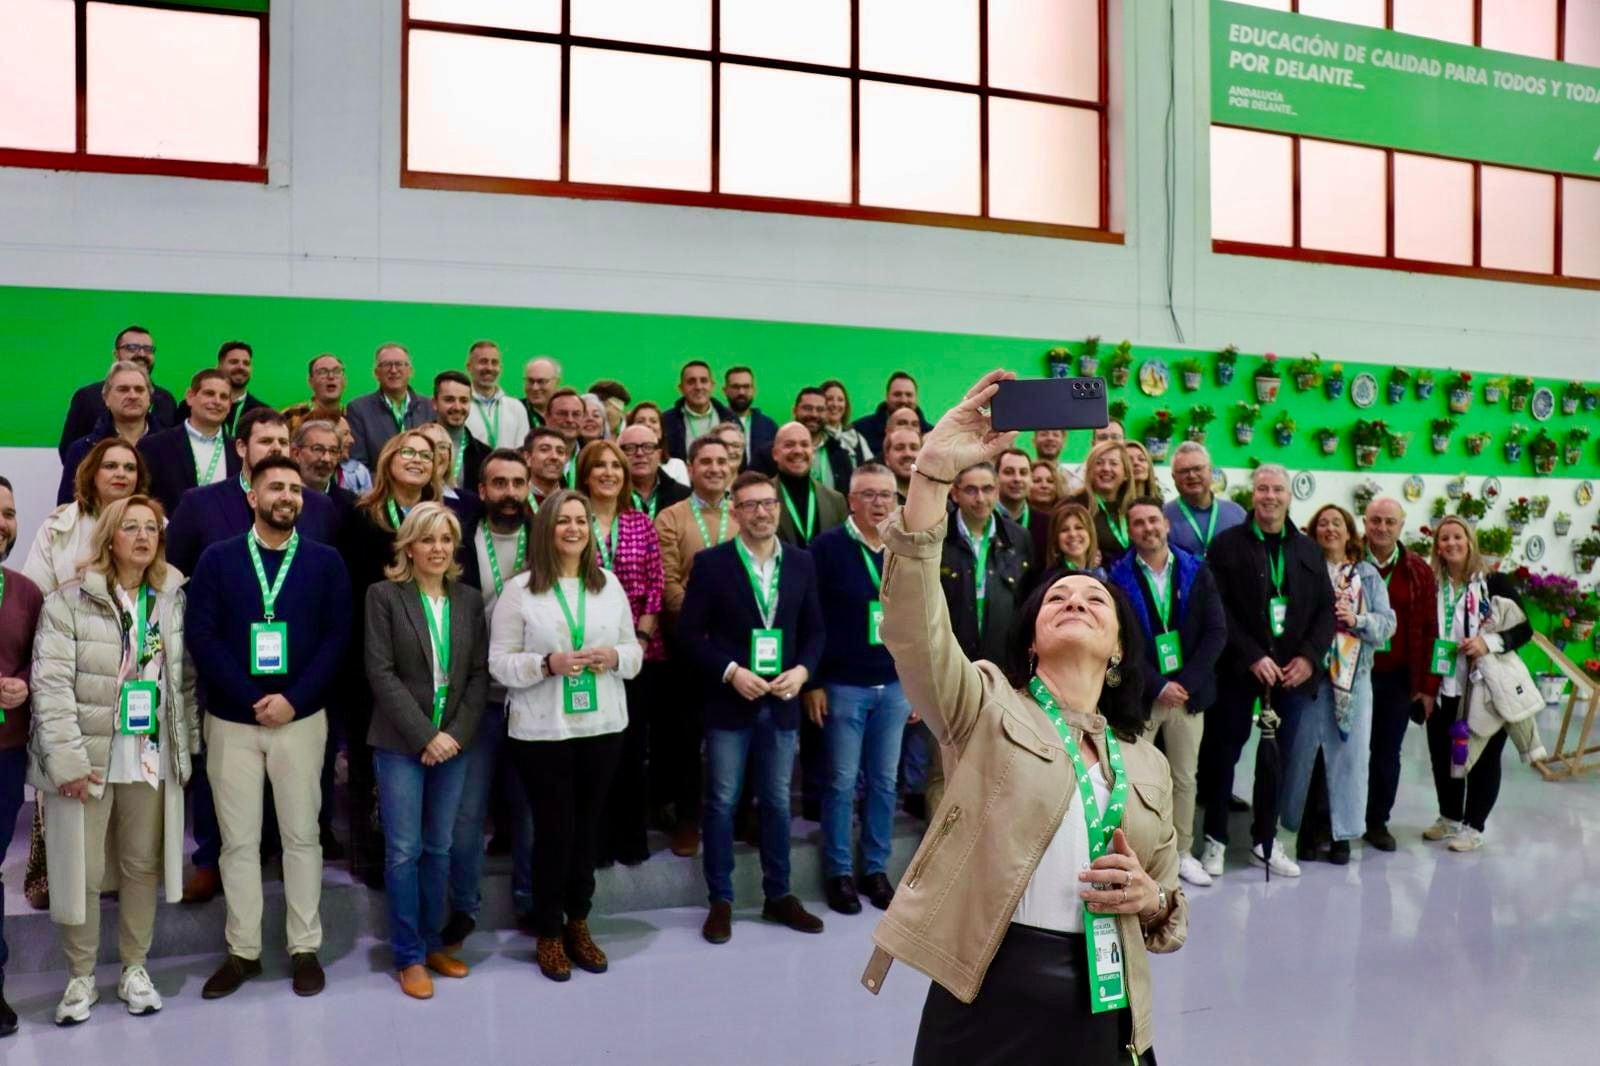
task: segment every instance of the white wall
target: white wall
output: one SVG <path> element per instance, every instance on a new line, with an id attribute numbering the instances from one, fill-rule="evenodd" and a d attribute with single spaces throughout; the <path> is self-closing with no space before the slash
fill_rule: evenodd
<path id="1" fill-rule="evenodd" d="M 400 189 L 399 182 L 399 0 L 277 0 L 273 7 L 269 186 L 0 168 L 0 284 L 417 300 L 695 314 L 1065 338 L 1094 334 L 1157 343 L 1174 341 L 1165 295 L 1164 121 L 1168 72 L 1167 2 L 1111 0 L 1120 10 L 1120 173 L 1128 239 L 1120 246 L 926 227 L 649 205 Z M 1188 342 L 1211 349 L 1233 342 L 1248 350 L 1317 351 L 1334 358 L 1530 370 L 1552 375 L 1595 376 L 1600 293 L 1213 255 L 1209 250 L 1205 2 L 1177 3 L 1176 313 Z"/>

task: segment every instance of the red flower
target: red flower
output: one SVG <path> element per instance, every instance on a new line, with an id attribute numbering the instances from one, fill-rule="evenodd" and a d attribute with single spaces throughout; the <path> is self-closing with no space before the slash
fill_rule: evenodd
<path id="1" fill-rule="evenodd" d="M 1264 356 L 1265 359 L 1269 364 L 1275 362 L 1277 357 L 1274 352 L 1267 352 Z"/>

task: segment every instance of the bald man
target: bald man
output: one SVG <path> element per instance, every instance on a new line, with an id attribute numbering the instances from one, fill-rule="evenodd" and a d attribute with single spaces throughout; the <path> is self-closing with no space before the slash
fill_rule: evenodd
<path id="1" fill-rule="evenodd" d="M 1381 851 L 1395 851 L 1396 842 L 1387 825 L 1399 784 L 1402 745 L 1409 720 L 1425 721 L 1432 710 L 1440 680 L 1430 669 L 1433 643 L 1438 634 L 1435 575 L 1427 560 L 1400 544 L 1406 516 L 1401 503 L 1390 497 L 1377 497 L 1368 504 L 1363 518 L 1368 559 L 1384 578 L 1397 622 L 1394 638 L 1375 655 L 1371 678 L 1373 709 L 1365 841 Z"/>
<path id="2" fill-rule="evenodd" d="M 535 428 L 545 425 L 548 403 L 551 395 L 560 388 L 562 369 L 558 361 L 546 356 L 538 356 L 527 361 L 523 369 L 524 405 L 530 428 Z"/>
<path id="3" fill-rule="evenodd" d="M 779 427 L 772 448 L 772 458 L 777 470 L 780 506 L 779 537 L 786 543 L 805 548 L 819 534 L 841 525 L 849 512 L 847 502 L 842 494 L 811 477 L 815 446 L 810 429 L 798 421 L 791 421 Z"/>

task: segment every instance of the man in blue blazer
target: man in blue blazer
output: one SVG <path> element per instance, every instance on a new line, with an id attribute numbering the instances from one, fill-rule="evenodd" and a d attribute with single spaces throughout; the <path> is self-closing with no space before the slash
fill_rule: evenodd
<path id="1" fill-rule="evenodd" d="M 208 368 L 195 373 L 184 397 L 185 420 L 178 426 L 150 434 L 139 442 L 138 448 L 144 457 L 150 475 L 150 491 L 162 504 L 168 516 L 174 515 L 186 490 L 204 485 L 237 479 L 241 469 L 241 458 L 224 431 L 230 408 L 230 382 L 220 369 Z"/>
<path id="2" fill-rule="evenodd" d="M 753 755 L 754 789 L 760 804 L 764 918 L 803 932 L 820 933 L 824 926 L 790 891 L 790 785 L 796 751 L 801 689 L 816 671 L 825 644 L 814 562 L 803 549 L 782 546 L 776 536 L 780 503 L 775 485 L 762 474 L 747 472 L 734 481 L 731 497 L 741 530 L 734 539 L 695 555 L 679 623 L 679 638 L 705 685 L 707 782 L 702 831 L 710 910 L 702 934 L 711 943 L 725 943 L 731 936 L 734 813 L 742 786 L 747 756 Z"/>

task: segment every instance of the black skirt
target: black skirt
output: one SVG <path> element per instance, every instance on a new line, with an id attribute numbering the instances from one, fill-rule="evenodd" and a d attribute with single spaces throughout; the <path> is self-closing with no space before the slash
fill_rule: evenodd
<path id="1" fill-rule="evenodd" d="M 1091 1011 L 1085 936 L 1011 924 L 989 967 L 977 998 L 968 1006 L 935 983 L 931 986 L 921 1019 L 912 1066 L 1131 1066 L 1130 1052 L 1132 1017 L 1128 1009 L 1095 1014 Z M 1156 1066 L 1153 1050 L 1138 1059 L 1140 1066 Z"/>

